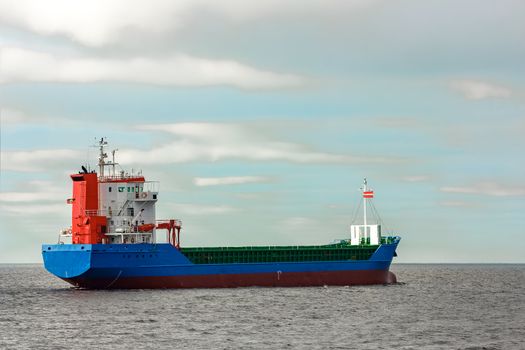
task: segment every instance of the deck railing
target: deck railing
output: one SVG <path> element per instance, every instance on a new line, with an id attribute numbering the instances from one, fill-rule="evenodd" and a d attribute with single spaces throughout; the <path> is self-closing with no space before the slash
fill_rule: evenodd
<path id="1" fill-rule="evenodd" d="M 85 215 L 88 216 L 110 216 L 108 210 L 85 210 Z"/>
<path id="2" fill-rule="evenodd" d="M 135 175 L 126 174 L 122 175 L 102 176 L 98 177 L 99 182 L 106 182 L 130 180 L 136 180 L 142 182 L 144 181 L 144 176 L 140 175 Z"/>

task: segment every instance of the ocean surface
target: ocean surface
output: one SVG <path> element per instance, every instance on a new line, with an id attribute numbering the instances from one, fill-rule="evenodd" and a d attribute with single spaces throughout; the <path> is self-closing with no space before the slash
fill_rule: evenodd
<path id="1" fill-rule="evenodd" d="M 288 288 L 249 288 L 227 289 L 88 291 L 72 289 L 64 282 L 47 273 L 41 265 L 0 265 L 0 349 L 308 349 L 525 349 L 525 265 L 409 265 L 397 264 L 392 267 L 400 283 L 388 286 Z"/>

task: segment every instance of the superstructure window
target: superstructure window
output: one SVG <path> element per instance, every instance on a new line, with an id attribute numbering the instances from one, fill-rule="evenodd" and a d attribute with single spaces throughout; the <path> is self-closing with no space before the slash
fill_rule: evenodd
<path id="1" fill-rule="evenodd" d="M 110 187 L 112 186 L 108 187 L 108 192 L 112 192 L 112 187 Z"/>

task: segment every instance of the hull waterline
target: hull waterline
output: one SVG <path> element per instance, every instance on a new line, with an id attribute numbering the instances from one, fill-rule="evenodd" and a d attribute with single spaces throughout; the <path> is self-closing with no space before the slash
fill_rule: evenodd
<path id="1" fill-rule="evenodd" d="M 175 288 L 225 288 L 248 287 L 299 287 L 322 286 L 341 286 L 383 284 L 397 283 L 396 275 L 390 271 L 372 270 L 364 271 L 337 271 L 315 272 L 292 272 L 284 273 L 280 272 L 270 273 L 242 274 L 228 274 L 185 276 L 128 277 L 111 279 L 105 279 L 73 278 L 64 280 L 76 287 L 87 289 L 152 289 Z"/>

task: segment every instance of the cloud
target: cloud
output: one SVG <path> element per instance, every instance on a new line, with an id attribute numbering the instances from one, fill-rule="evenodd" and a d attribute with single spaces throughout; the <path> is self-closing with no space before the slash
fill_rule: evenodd
<path id="1" fill-rule="evenodd" d="M 227 85 L 245 89 L 262 89 L 287 88 L 299 86 L 305 83 L 305 79 L 296 75 L 275 73 L 256 69 L 231 60 L 215 60 L 198 58 L 182 54 L 175 54 L 168 57 L 158 58 L 144 57 L 122 58 L 114 58 L 59 56 L 52 55 L 48 53 L 10 47 L 0 49 L 0 83 L 19 82 L 52 82 L 83 83 L 102 82 L 106 81 L 150 84 L 159 85 L 196 86 Z"/>
<path id="2" fill-rule="evenodd" d="M 310 218 L 304 217 L 290 217 L 285 219 L 280 223 L 287 228 L 292 229 L 303 229 L 310 228 L 318 223 L 319 222 L 315 220 Z"/>
<path id="3" fill-rule="evenodd" d="M 171 205 L 171 206 L 177 215 L 181 214 L 186 215 L 217 215 L 234 212 L 238 211 L 239 209 L 230 206 L 224 205 L 201 205 L 185 203 L 179 203 Z"/>
<path id="4" fill-rule="evenodd" d="M 32 215 L 57 214 L 63 213 L 67 210 L 67 206 L 64 204 L 14 204 L 10 203 L 9 205 L 0 205 L 2 212 L 12 215 L 16 215 L 25 216 Z"/>
<path id="5" fill-rule="evenodd" d="M 442 192 L 451 193 L 470 194 L 502 197 L 525 196 L 525 187 L 521 186 L 514 186 L 504 185 L 493 182 L 482 182 L 484 183 L 479 183 L 472 186 L 458 187 L 443 187 L 440 189 Z"/>
<path id="6" fill-rule="evenodd" d="M 148 150 L 134 149 L 124 149 L 118 152 L 118 161 L 122 164 L 143 166 L 153 164 L 186 163 L 191 162 L 212 162 L 230 160 L 253 161 L 263 162 L 268 161 L 276 161 L 303 164 L 313 163 L 318 164 L 392 164 L 403 162 L 402 158 L 390 157 L 356 156 L 318 151 L 307 145 L 284 141 L 276 138 L 259 126 L 246 124 L 222 123 L 177 123 L 170 124 L 138 125 L 136 129 L 148 132 L 165 132 L 174 135 L 173 141 L 154 147 Z M 86 152 L 70 149 L 39 149 L 23 151 L 0 151 L 1 168 L 8 171 L 33 172 L 52 169 L 70 169 L 72 164 L 89 164 L 94 159 L 86 159 Z"/>
<path id="7" fill-rule="evenodd" d="M 155 7 L 145 1 L 134 1 L 116 0 L 110 1 L 96 0 L 85 2 L 70 2 L 66 0 L 48 0 L 45 4 L 36 0 L 2 0 L 0 4 L 0 18 L 3 22 L 44 35 L 64 35 L 74 40 L 89 46 L 99 46 L 113 42 L 117 40 L 122 29 L 133 28 L 157 32 L 161 31 L 179 22 L 179 18 L 173 16 L 177 10 L 186 5 L 187 1 L 171 1 L 163 0 L 155 1 Z"/>
<path id="8" fill-rule="evenodd" d="M 7 203 L 24 203 L 35 204 L 35 202 L 40 202 L 36 204 L 42 204 L 41 202 L 61 202 L 65 206 L 65 200 L 68 195 L 64 188 L 58 188 L 56 185 L 49 181 L 34 180 L 32 181 L 24 181 L 22 186 L 23 186 L 24 191 L 0 192 L 0 202 Z"/>
<path id="9" fill-rule="evenodd" d="M 276 226 L 272 228 L 274 230 L 289 238 L 291 241 L 300 242 L 300 244 L 318 244 L 324 241 L 328 237 L 331 239 L 336 238 L 330 234 L 327 234 L 327 225 L 316 219 L 307 217 L 297 216 L 285 218 L 276 223 Z"/>
<path id="10" fill-rule="evenodd" d="M 28 116 L 24 113 L 20 111 L 7 108 L 2 108 L 0 111 L 0 119 L 1 125 L 10 124 L 17 124 L 29 122 L 34 121 L 34 119 Z"/>
<path id="11" fill-rule="evenodd" d="M 139 130 L 165 132 L 178 136 L 174 141 L 156 147 L 150 150 L 122 150 L 119 157 L 120 162 L 124 164 L 136 163 L 145 164 L 159 164 L 203 161 L 212 162 L 226 160 L 264 161 L 279 161 L 295 163 L 342 163 L 384 163 L 388 164 L 399 162 L 399 159 L 388 157 L 362 157 L 317 151 L 306 145 L 279 140 L 274 137 L 263 132 L 259 127 L 246 124 L 208 123 L 178 123 L 170 124 L 141 125 L 137 127 Z"/>
<path id="12" fill-rule="evenodd" d="M 1 159 L 1 165 L 2 171 L 6 170 L 28 172 L 39 171 L 44 169 L 48 169 L 52 166 L 64 165 L 73 160 L 84 159 L 85 155 L 84 153 L 74 150 L 66 149 L 49 149 L 45 150 L 19 151 L 2 151 L 0 155 Z"/>
<path id="13" fill-rule="evenodd" d="M 253 1 L 225 0 L 221 1 L 185 0 L 156 0 L 154 6 L 147 0 L 114 0 L 110 1 L 98 0 L 75 2 L 64 0 L 48 0 L 44 3 L 37 0 L 1 0 L 0 5 L 0 21 L 15 27 L 27 30 L 42 35 L 61 35 L 87 46 L 98 47 L 113 44 L 127 35 L 140 34 L 158 35 L 160 33 L 175 33 L 179 28 L 191 25 L 191 18 L 211 13 L 233 21 L 245 21 L 268 16 L 273 14 L 290 15 L 309 13 L 314 14 L 321 12 L 341 10 L 343 8 L 359 8 L 368 5 L 371 1 L 358 0 L 332 1 L 311 1 L 290 0 L 284 3 L 277 0 Z"/>
<path id="14" fill-rule="evenodd" d="M 451 82 L 450 85 L 452 89 L 462 94 L 465 98 L 473 100 L 478 100 L 490 98 L 506 98 L 511 96 L 512 92 L 509 88 L 493 84 L 486 82 L 475 80 L 457 80 Z"/>
<path id="15" fill-rule="evenodd" d="M 74 118 L 65 116 L 48 115 L 28 112 L 17 109 L 7 108 L 1 108 L 0 113 L 0 125 L 3 127 L 13 127 L 33 125 L 37 127 L 47 126 L 51 124 L 55 125 L 59 122 L 61 126 L 68 125 L 74 125 L 83 124 L 83 122 L 79 120 L 75 120 Z"/>
<path id="16" fill-rule="evenodd" d="M 0 202 L 24 202 L 45 201 L 55 201 L 60 199 L 67 198 L 60 192 L 2 192 L 0 195 Z"/>
<path id="17" fill-rule="evenodd" d="M 211 186 L 230 185 L 242 184 L 255 183 L 262 183 L 269 182 L 271 179 L 267 177 L 259 176 L 234 176 L 230 177 L 216 177 L 206 178 L 198 177 L 194 179 L 194 185 L 201 187 Z"/>
<path id="18" fill-rule="evenodd" d="M 439 202 L 440 205 L 448 207 L 461 207 L 466 208 L 473 207 L 477 206 L 473 203 L 462 201 L 443 201 Z"/>

